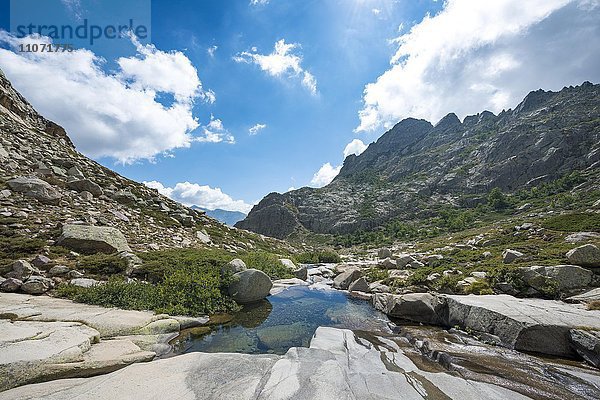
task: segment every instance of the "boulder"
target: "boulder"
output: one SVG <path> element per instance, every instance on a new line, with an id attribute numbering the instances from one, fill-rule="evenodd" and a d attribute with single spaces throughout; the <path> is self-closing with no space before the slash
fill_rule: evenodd
<path id="1" fill-rule="evenodd" d="M 67 183 L 68 188 L 76 191 L 81 192 L 86 191 L 90 193 L 94 196 L 97 197 L 103 194 L 102 188 L 97 184 L 88 179 L 80 179 L 72 181 Z"/>
<path id="2" fill-rule="evenodd" d="M 38 255 L 32 260 L 31 264 L 38 268 L 44 267 L 52 262 L 52 260 L 46 256 L 42 255 Z"/>
<path id="3" fill-rule="evenodd" d="M 231 260 L 231 261 L 221 268 L 221 274 L 224 275 L 227 273 L 235 274 L 236 273 L 241 272 L 247 269 L 247 267 L 244 261 L 236 258 L 236 259 Z"/>
<path id="4" fill-rule="evenodd" d="M 391 291 L 390 287 L 380 282 L 374 282 L 369 284 L 369 292 L 374 293 L 388 293 Z"/>
<path id="5" fill-rule="evenodd" d="M 590 364 L 600 369 L 600 331 L 586 331 L 578 329 L 573 329 L 569 331 L 569 338 L 576 352 Z"/>
<path id="6" fill-rule="evenodd" d="M 280 259 L 279 261 L 292 272 L 295 277 L 302 280 L 306 280 L 308 278 L 308 274 L 307 267 L 305 266 L 301 266 L 297 267 L 292 260 L 288 259 Z"/>
<path id="7" fill-rule="evenodd" d="M 263 272 L 255 269 L 249 269 L 235 273 L 229 286 L 228 291 L 231 297 L 238 303 L 243 304 L 256 302 L 261 300 L 268 296 L 273 285 L 270 278 Z"/>
<path id="8" fill-rule="evenodd" d="M 26 292 L 24 293 L 30 294 L 37 295 L 45 293 L 53 287 L 53 281 L 49 278 L 41 276 L 34 275 L 25 281 L 21 286 L 21 291 Z"/>
<path id="9" fill-rule="evenodd" d="M 365 278 L 363 277 L 362 277 L 352 282 L 348 288 L 350 292 L 358 291 L 367 293 L 370 292 L 369 285 Z"/>
<path id="10" fill-rule="evenodd" d="M 378 293 L 373 296 L 372 301 L 375 308 L 383 312 L 389 316 L 406 320 L 423 323 L 440 325 L 445 323 L 442 317 L 443 307 L 443 303 L 434 295 L 427 293 L 414 293 L 398 295 Z"/>
<path id="11" fill-rule="evenodd" d="M 50 277 L 54 277 L 63 276 L 69 273 L 70 271 L 69 267 L 62 265 L 58 265 L 53 267 L 47 272 Z"/>
<path id="12" fill-rule="evenodd" d="M 505 263 L 511 263 L 515 261 L 517 259 L 524 256 L 524 254 L 518 251 L 509 249 L 506 249 L 502 255 L 504 264 Z"/>
<path id="13" fill-rule="evenodd" d="M 292 270 L 294 270 L 296 269 L 296 265 L 294 264 L 292 260 L 283 258 L 278 260 L 286 267 Z"/>
<path id="14" fill-rule="evenodd" d="M 79 193 L 80 198 L 84 201 L 89 202 L 93 200 L 93 196 L 90 192 L 86 191 L 83 191 Z"/>
<path id="15" fill-rule="evenodd" d="M 390 258 L 392 257 L 392 253 L 389 248 L 382 248 L 378 250 L 377 255 L 379 259 L 383 259 Z"/>
<path id="16" fill-rule="evenodd" d="M 69 280 L 69 283 L 74 286 L 86 288 L 90 288 L 91 287 L 99 284 L 100 282 L 94 279 L 86 278 L 77 278 Z"/>
<path id="17" fill-rule="evenodd" d="M 396 269 L 397 267 L 397 262 L 394 260 L 390 258 L 385 258 L 378 263 L 379 267 L 386 269 Z"/>
<path id="18" fill-rule="evenodd" d="M 58 239 L 56 244 L 81 253 L 92 254 L 100 252 L 107 253 L 112 253 L 125 251 L 132 252 L 124 235 L 118 229 L 111 227 L 103 227 L 84 225 L 67 224 L 63 226 L 62 234 Z"/>
<path id="19" fill-rule="evenodd" d="M 333 287 L 337 289 L 345 290 L 349 287 L 351 283 L 358 279 L 362 276 L 362 272 L 357 268 L 353 268 L 345 271 L 334 278 L 333 283 Z"/>
<path id="20" fill-rule="evenodd" d="M 566 253 L 566 256 L 570 263 L 581 266 L 594 268 L 596 267 L 600 267 L 600 249 L 596 246 L 592 244 L 586 244 L 573 249 Z"/>
<path id="21" fill-rule="evenodd" d="M 210 244 L 213 242 L 212 241 L 208 233 L 204 229 L 200 231 L 198 231 L 196 232 L 196 236 L 199 241 L 205 244 Z"/>
<path id="22" fill-rule="evenodd" d="M 558 286 L 559 291 L 567 291 L 580 288 L 584 288 L 590 285 L 592 281 L 593 275 L 592 271 L 575 265 L 559 265 L 557 266 L 536 266 L 519 268 L 519 274 L 524 282 L 529 286 L 539 291 L 543 291 L 546 286 L 551 282 L 555 282 Z"/>
<path id="23" fill-rule="evenodd" d="M 600 233 L 592 232 L 576 232 L 578 233 L 573 233 L 569 235 L 564 240 L 571 243 L 575 243 L 593 240 L 600 240 Z"/>
<path id="24" fill-rule="evenodd" d="M 22 285 L 22 281 L 18 279 L 14 278 L 8 278 L 1 282 L 0 284 L 0 291 L 2 292 L 9 293 L 16 292 L 20 289 Z"/>
<path id="25" fill-rule="evenodd" d="M 55 189 L 52 185 L 38 178 L 30 177 L 17 177 L 7 182 L 7 184 L 13 191 L 22 193 L 25 196 L 37 199 L 39 201 L 44 204 L 57 205 L 62 197 L 59 191 Z"/>
<path id="26" fill-rule="evenodd" d="M 591 290 L 565 299 L 565 301 L 569 302 L 578 303 L 586 303 L 594 301 L 600 301 L 600 288 L 596 288 Z"/>
<path id="27" fill-rule="evenodd" d="M 396 262 L 397 268 L 405 268 L 410 264 L 418 260 L 415 259 L 415 258 L 408 254 L 401 254 L 396 258 Z"/>
<path id="28" fill-rule="evenodd" d="M 12 265 L 12 271 L 5 276 L 23 281 L 27 280 L 29 277 L 35 273 L 39 273 L 39 271 L 31 265 L 28 261 L 24 260 L 16 260 Z"/>

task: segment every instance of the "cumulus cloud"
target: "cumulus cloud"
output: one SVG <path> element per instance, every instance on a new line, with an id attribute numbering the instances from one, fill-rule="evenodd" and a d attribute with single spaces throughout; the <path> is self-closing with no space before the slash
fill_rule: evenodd
<path id="1" fill-rule="evenodd" d="M 216 45 L 212 45 L 214 46 L 210 46 L 207 50 L 207 52 L 211 58 L 214 57 L 216 50 L 217 52 L 218 46 Z"/>
<path id="2" fill-rule="evenodd" d="M 248 130 L 250 135 L 254 135 L 258 134 L 261 130 L 265 129 L 268 126 L 265 124 L 257 123 Z"/>
<path id="3" fill-rule="evenodd" d="M 358 156 L 359 155 L 366 150 L 368 146 L 363 143 L 360 139 L 355 139 L 346 145 L 346 146 L 343 152 L 344 158 L 345 158 L 351 154 L 357 155 Z"/>
<path id="4" fill-rule="evenodd" d="M 273 52 L 267 55 L 257 53 L 256 47 L 252 48 L 251 52 L 242 52 L 233 58 L 237 62 L 259 65 L 260 69 L 264 71 L 269 75 L 274 77 L 300 79 L 303 86 L 309 90 L 315 96 L 317 92 L 317 81 L 315 77 L 301 66 L 302 60 L 302 56 L 295 51 L 300 48 L 300 45 L 295 43 L 286 43 L 284 38 L 275 43 Z"/>
<path id="5" fill-rule="evenodd" d="M 330 183 L 339 173 L 342 167 L 342 166 L 333 167 L 330 163 L 324 163 L 321 167 L 313 176 L 310 182 L 311 185 L 317 187 L 322 187 Z"/>
<path id="6" fill-rule="evenodd" d="M 202 142 L 214 143 L 225 142 L 231 144 L 235 144 L 235 139 L 233 135 L 226 129 L 225 129 L 221 120 L 216 118 L 211 114 L 210 122 L 206 125 L 202 126 L 202 136 L 199 136 L 194 139 L 195 141 Z"/>
<path id="7" fill-rule="evenodd" d="M 188 206 L 194 205 L 213 210 L 217 208 L 232 211 L 239 211 L 245 213 L 249 212 L 252 206 L 246 203 L 242 200 L 235 200 L 230 196 L 222 192 L 221 188 L 211 188 L 210 186 L 187 182 L 179 182 L 173 187 L 165 187 L 161 182 L 155 181 L 145 181 L 144 184 L 149 187 L 157 190 L 162 194 L 172 199 Z"/>
<path id="8" fill-rule="evenodd" d="M 425 118 L 434 122 L 449 112 L 456 112 L 461 117 L 486 109 L 497 112 L 515 105 L 531 90 L 540 88 L 557 90 L 566 85 L 579 84 L 586 80 L 600 80 L 600 47 L 588 45 L 600 41 L 600 11 L 597 0 L 507 0 L 491 2 L 478 2 L 466 0 L 447 0 L 438 15 L 428 16 L 396 39 L 397 51 L 390 60 L 391 67 L 374 82 L 366 85 L 363 97 L 364 106 L 359 113 L 360 123 L 355 131 L 369 131 L 390 127 L 401 119 L 410 116 Z"/>
<path id="9" fill-rule="evenodd" d="M 256 6 L 259 5 L 265 5 L 269 3 L 271 1 L 269 0 L 250 0 L 250 5 Z"/>
<path id="10" fill-rule="evenodd" d="M 50 39 L 43 37 L 30 37 L 18 39 L 4 31 L 0 31 L 0 42 L 10 48 L 0 48 L 0 67 L 18 90 L 26 97 L 41 114 L 64 127 L 80 151 L 92 157 L 111 157 L 123 163 L 130 163 L 139 159 L 152 159 L 156 156 L 177 148 L 188 148 L 196 139 L 192 133 L 200 124 L 191 111 L 196 100 L 214 101 L 214 93 L 203 89 L 197 71 L 189 59 L 179 51 L 164 52 L 151 45 L 143 45 L 133 39 L 137 52 L 133 57 L 122 57 L 117 60 L 118 70 L 111 73 L 105 72 L 102 67 L 106 61 L 89 50 L 79 49 L 72 52 L 58 53 L 53 52 L 23 53 L 17 51 L 20 43 L 51 43 Z M 173 101 L 160 103 L 159 98 L 165 95 Z"/>

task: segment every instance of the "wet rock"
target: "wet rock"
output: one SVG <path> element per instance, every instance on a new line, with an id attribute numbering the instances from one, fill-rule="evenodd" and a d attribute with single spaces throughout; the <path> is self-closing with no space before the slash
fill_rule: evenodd
<path id="1" fill-rule="evenodd" d="M 308 279 L 308 270 L 306 265 L 301 265 L 293 271 L 292 272 L 296 278 L 305 281 Z"/>
<path id="2" fill-rule="evenodd" d="M 378 250 L 377 255 L 379 259 L 383 259 L 390 258 L 392 257 L 392 253 L 389 248 L 382 248 Z"/>
<path id="3" fill-rule="evenodd" d="M 62 197 L 59 191 L 55 189 L 52 185 L 38 178 L 28 177 L 18 177 L 7 182 L 7 184 L 13 191 L 21 193 L 25 196 L 37 199 L 39 201 L 44 204 L 57 205 Z"/>
<path id="4" fill-rule="evenodd" d="M 364 277 L 361 277 L 353 282 L 349 285 L 348 290 L 351 292 L 358 291 L 368 293 L 370 292 L 369 284 L 368 283 Z"/>
<path id="5" fill-rule="evenodd" d="M 596 331 L 586 331 L 578 329 L 573 329 L 569 331 L 569 337 L 576 352 L 590 364 L 600 369 L 600 332 Z"/>
<path id="6" fill-rule="evenodd" d="M 268 296 L 273 285 L 269 277 L 264 272 L 254 269 L 249 269 L 236 273 L 233 276 L 232 281 L 228 289 L 230 296 L 238 303 L 243 304 L 255 302 L 259 301 Z"/>
<path id="7" fill-rule="evenodd" d="M 505 264 L 513 262 L 519 258 L 524 256 L 524 254 L 518 251 L 509 249 L 507 249 L 502 253 L 503 261 Z"/>
<path id="8" fill-rule="evenodd" d="M 103 194 L 102 188 L 97 184 L 88 179 L 80 179 L 78 180 L 70 181 L 67 185 L 69 189 L 76 190 L 74 191 L 81 192 L 86 191 L 90 193 L 94 196 L 97 197 Z"/>
<path id="9" fill-rule="evenodd" d="M 0 284 L 0 291 L 2 292 L 9 293 L 16 292 L 20 289 L 22 285 L 22 281 L 18 279 L 14 278 L 7 278 L 1 283 Z"/>
<path id="10" fill-rule="evenodd" d="M 443 310 L 443 303 L 434 295 L 427 293 L 413 293 L 404 295 L 382 294 L 375 294 L 371 300 L 375 308 L 383 312 L 389 316 L 416 322 L 432 324 L 443 324 L 445 320 L 441 317 Z"/>
<path id="11" fill-rule="evenodd" d="M 48 278 L 41 276 L 34 275 L 25 281 L 21 286 L 21 291 L 26 292 L 24 293 L 36 295 L 43 294 L 52 288 L 54 284 L 52 280 Z"/>
<path id="12" fill-rule="evenodd" d="M 362 272 L 357 268 L 352 268 L 345 271 L 334 278 L 333 285 L 334 288 L 344 290 L 348 289 L 351 283 L 358 279 L 362 276 Z"/>
<path id="13" fill-rule="evenodd" d="M 600 267 L 600 250 L 597 246 L 590 244 L 586 244 L 573 249 L 566 253 L 566 257 L 572 264 L 587 267 Z"/>
<path id="14" fill-rule="evenodd" d="M 132 252 L 124 236 L 118 229 L 111 227 L 102 227 L 86 225 L 81 225 L 67 224 L 63 226 L 62 235 L 57 239 L 57 244 L 75 251 L 87 254 L 92 254 L 100 252 L 107 253 L 112 253 L 125 251 Z"/>

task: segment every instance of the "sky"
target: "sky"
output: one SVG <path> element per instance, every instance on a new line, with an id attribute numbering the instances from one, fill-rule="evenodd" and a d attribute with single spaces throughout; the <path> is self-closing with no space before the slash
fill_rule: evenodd
<path id="1" fill-rule="evenodd" d="M 0 0 L 0 67 L 15 86 L 41 114 L 65 127 L 79 151 L 127 177 L 143 183 L 184 204 L 246 212 L 266 194 L 307 186 L 322 187 L 337 175 L 347 154 L 358 154 L 396 123 L 407 117 L 424 118 L 434 123 L 452 111 L 461 118 L 487 109 L 496 113 L 515 106 L 531 89 L 556 90 L 585 81 L 600 82 L 600 0 L 444 0 L 196 0 Z M 132 20 L 122 38 L 66 38 L 42 29 L 40 35 L 20 34 L 17 25 L 80 26 L 86 21 L 104 28 Z M 72 44 L 71 52 L 22 52 L 24 45 Z"/>

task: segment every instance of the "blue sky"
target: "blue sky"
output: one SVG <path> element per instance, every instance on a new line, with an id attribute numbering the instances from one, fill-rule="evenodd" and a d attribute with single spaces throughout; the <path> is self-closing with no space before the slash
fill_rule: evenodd
<path id="1" fill-rule="evenodd" d="M 600 5 L 594 0 L 566 1 L 500 1 L 482 6 L 481 2 L 416 0 L 248 0 L 210 1 L 156 0 L 151 2 L 151 43 L 142 40 L 137 46 L 128 39 L 91 45 L 79 40 L 76 44 L 80 50 L 66 58 L 20 54 L 14 47 L 25 40 L 7 36 L 0 40 L 0 67 L 41 113 L 66 127 L 79 149 L 105 165 L 134 180 L 146 182 L 179 201 L 208 207 L 244 210 L 268 193 L 309 185 L 322 186 L 332 179 L 343 160 L 345 147 L 354 140 L 348 152 L 359 152 L 398 120 L 412 115 L 436 121 L 450 111 L 462 117 L 486 109 L 496 112 L 515 105 L 530 89 L 556 89 L 588 80 L 599 82 L 600 60 L 597 38 Z M 69 20 L 74 24 L 88 17 L 110 21 L 113 16 L 143 15 L 145 0 L 100 3 L 96 0 L 56 0 L 47 14 L 55 21 Z M 7 12 L 0 13 L 0 24 L 7 31 L 11 31 Z M 124 93 L 112 99 L 113 86 Z M 71 82 L 79 73 L 86 78 Z M 9 1 L 0 1 L 5 12 Z"/>

